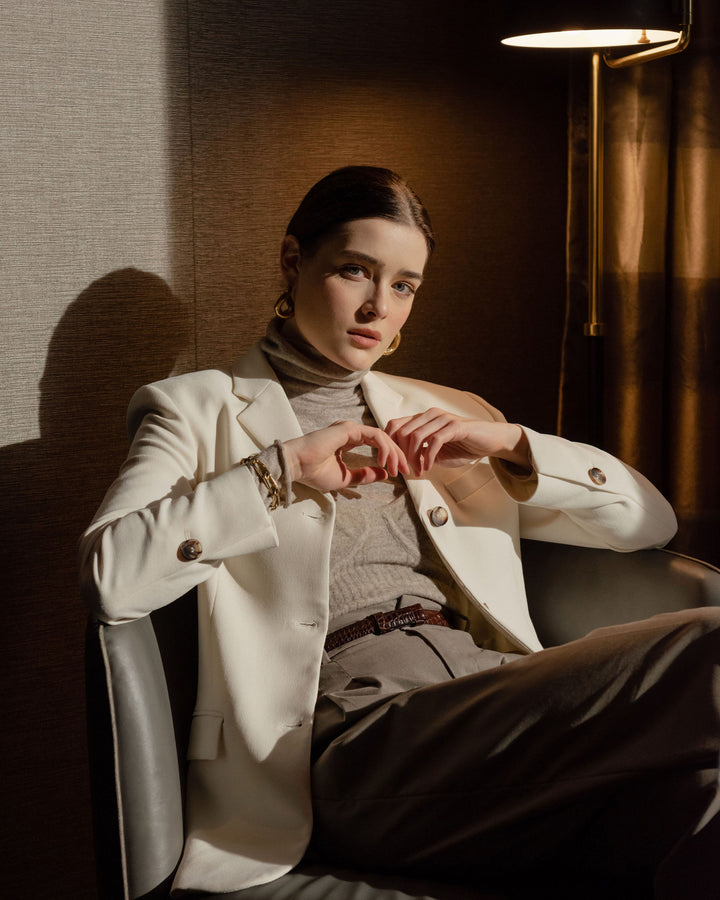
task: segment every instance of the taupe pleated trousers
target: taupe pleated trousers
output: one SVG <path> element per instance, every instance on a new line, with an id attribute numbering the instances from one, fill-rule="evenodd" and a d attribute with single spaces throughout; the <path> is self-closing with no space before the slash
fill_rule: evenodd
<path id="1" fill-rule="evenodd" d="M 710 608 L 662 615 L 627 625 L 600 629 L 579 640 L 524 657 L 479 649 L 465 632 L 426 625 L 360 638 L 324 656 L 314 732 L 313 795 L 315 818 L 313 843 L 324 857 L 355 868 L 413 872 L 473 880 L 516 877 L 517 873 L 570 872 L 656 880 L 655 896 L 670 900 L 720 898 L 720 843 L 718 773 L 720 745 L 720 609 Z"/>

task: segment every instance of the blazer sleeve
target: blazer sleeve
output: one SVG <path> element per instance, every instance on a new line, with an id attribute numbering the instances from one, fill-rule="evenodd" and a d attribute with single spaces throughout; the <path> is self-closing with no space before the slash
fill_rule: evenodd
<path id="1" fill-rule="evenodd" d="M 222 559 L 263 550 L 278 544 L 277 533 L 252 471 L 237 464 L 221 474 L 213 475 L 214 465 L 203 464 L 203 455 L 209 455 L 203 445 L 203 422 L 192 423 L 159 383 L 138 390 L 130 405 L 129 422 L 139 423 L 125 463 L 80 542 L 80 573 L 82 594 L 91 609 L 101 620 L 114 624 L 138 618 L 170 602 L 213 575 Z M 200 553 L 196 560 L 186 560 L 178 550 L 187 540 L 195 540 Z"/>
<path id="2" fill-rule="evenodd" d="M 677 521 L 672 508 L 659 491 L 642 475 L 610 454 L 594 447 L 524 428 L 530 444 L 534 474 L 526 479 L 513 477 L 498 459 L 491 461 L 496 476 L 506 492 L 520 505 L 521 537 L 592 547 L 601 547 L 625 552 L 665 545 L 677 531 Z"/>

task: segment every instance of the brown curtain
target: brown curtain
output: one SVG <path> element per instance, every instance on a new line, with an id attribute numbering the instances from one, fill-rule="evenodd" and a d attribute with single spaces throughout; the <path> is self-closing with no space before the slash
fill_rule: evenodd
<path id="1" fill-rule="evenodd" d="M 605 116 L 604 143 L 604 231 L 603 318 L 607 331 L 602 339 L 583 337 L 587 299 L 587 141 L 589 60 L 578 56 L 572 60 L 569 127 L 568 294 L 559 412 L 559 433 L 580 441 L 593 435 L 603 447 L 647 474 L 674 504 L 681 526 L 672 548 L 720 564 L 720 19 L 715 0 L 696 0 L 695 24 L 689 48 L 681 54 L 625 69 L 602 69 Z M 602 396 L 596 403 L 586 381 L 599 348 Z"/>

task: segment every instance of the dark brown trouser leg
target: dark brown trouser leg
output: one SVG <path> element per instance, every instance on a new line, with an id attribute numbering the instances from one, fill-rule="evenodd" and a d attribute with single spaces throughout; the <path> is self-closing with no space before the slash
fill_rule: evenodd
<path id="1" fill-rule="evenodd" d="M 323 854 L 353 866 L 439 873 L 514 873 L 562 865 L 566 871 L 626 872 L 655 870 L 676 844 L 707 819 L 717 801 L 717 769 L 720 744 L 720 610 L 710 609 L 662 615 L 637 623 L 597 631 L 576 642 L 471 675 L 399 694 L 376 706 L 318 752 L 313 771 L 316 845 Z M 720 859 L 698 840 L 692 866 L 714 873 Z"/>

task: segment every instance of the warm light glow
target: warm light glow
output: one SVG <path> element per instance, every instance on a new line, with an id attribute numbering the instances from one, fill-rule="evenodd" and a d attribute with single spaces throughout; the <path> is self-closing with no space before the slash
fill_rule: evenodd
<path id="1" fill-rule="evenodd" d="M 512 36 L 502 40 L 503 44 L 514 46 L 544 48 L 604 48 L 622 46 L 630 46 L 643 47 L 649 44 L 676 41 L 679 36 L 679 32 L 660 30 L 599 29 L 598 30 L 572 30 Z"/>

